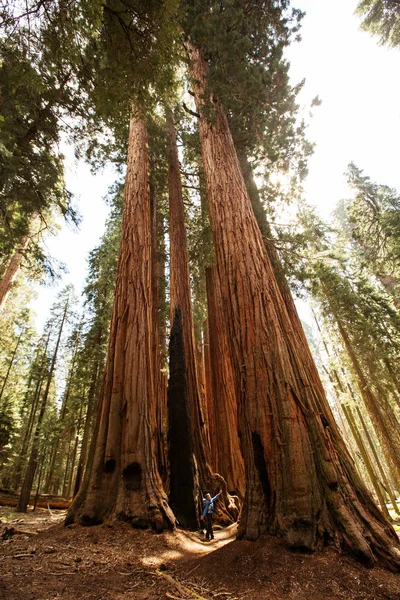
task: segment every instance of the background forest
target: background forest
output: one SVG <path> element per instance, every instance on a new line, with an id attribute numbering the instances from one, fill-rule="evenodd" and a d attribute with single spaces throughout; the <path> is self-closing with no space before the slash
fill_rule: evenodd
<path id="1" fill-rule="evenodd" d="M 55 496 L 63 507 L 73 502 L 66 521 L 97 525 L 116 513 L 135 526 L 161 530 L 176 523 L 196 530 L 202 497 L 208 489 L 225 490 L 218 517 L 225 524 L 235 521 L 242 508 L 239 535 L 254 540 L 266 532 L 283 536 L 290 547 L 314 549 L 320 541 L 342 545 L 367 564 L 378 562 L 397 570 L 400 562 L 392 523 L 400 518 L 400 381 L 400 193 L 384 181 L 375 181 L 361 165 L 350 162 L 343 176 L 351 193 L 339 198 L 329 219 L 312 205 L 307 193 L 307 178 L 315 147 L 305 119 L 319 113 L 320 97 L 301 107 L 304 82 L 291 80 L 288 57 L 301 39 L 304 12 L 288 0 L 96 0 L 23 2 L 4 0 L 0 3 L 0 471 L 1 498 L 15 496 L 18 511 Z M 64 265 L 51 255 L 49 239 L 66 223 L 80 236 L 80 203 L 65 181 L 72 154 L 89 165 L 101 188 L 105 173 L 114 180 L 99 193 L 106 198 L 108 215 L 102 236 L 87 258 L 87 274 L 82 295 L 66 278 Z M 400 6 L 394 1 L 364 0 L 357 5 L 357 21 L 377 42 L 391 47 L 399 61 Z M 40 283 L 60 290 L 39 327 L 32 306 Z M 307 443 L 319 458 L 308 459 Z M 99 196 L 94 212 L 105 210 Z M 279 448 L 296 447 L 294 456 Z"/>

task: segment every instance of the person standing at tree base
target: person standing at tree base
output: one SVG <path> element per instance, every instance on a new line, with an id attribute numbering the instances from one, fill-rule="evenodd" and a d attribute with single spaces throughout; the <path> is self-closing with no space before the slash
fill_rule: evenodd
<path id="1" fill-rule="evenodd" d="M 201 520 L 204 520 L 206 527 L 206 541 L 210 541 L 210 540 L 214 539 L 213 529 L 212 528 L 212 519 L 215 509 L 214 501 L 223 493 L 221 489 L 212 499 L 210 493 L 207 493 L 205 497 L 206 501 L 204 505 L 203 512 L 201 516 Z"/>

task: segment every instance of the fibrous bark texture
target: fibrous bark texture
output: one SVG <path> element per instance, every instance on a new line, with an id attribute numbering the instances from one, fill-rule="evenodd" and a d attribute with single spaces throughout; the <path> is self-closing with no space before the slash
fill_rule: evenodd
<path id="1" fill-rule="evenodd" d="M 130 122 L 127 169 L 121 243 L 107 360 L 96 428 L 96 437 L 93 455 L 90 459 L 91 469 L 69 511 L 66 522 L 77 521 L 83 524 L 93 524 L 102 522 L 109 517 L 116 516 L 129 521 L 136 527 L 152 527 L 158 531 L 174 525 L 175 519 L 168 504 L 157 467 L 155 441 L 157 434 L 157 423 L 155 405 L 154 342 L 152 282 L 152 253 L 151 216 L 148 171 L 148 154 L 146 124 L 142 117 L 132 116 Z"/>
<path id="2" fill-rule="evenodd" d="M 194 334 L 193 317 L 191 301 L 190 282 L 184 208 L 179 162 L 172 111 L 168 108 L 167 113 L 168 158 L 169 166 L 168 176 L 169 198 L 170 274 L 170 305 L 171 327 L 174 331 L 175 319 L 179 318 L 180 322 L 175 329 L 175 333 L 170 342 L 170 352 L 174 352 L 175 362 L 177 349 L 172 347 L 174 342 L 178 343 L 180 349 L 184 354 L 181 359 L 182 368 L 170 370 L 169 388 L 174 388 L 173 395 L 176 403 L 177 386 L 186 393 L 181 395 L 181 402 L 188 404 L 189 423 L 191 427 L 192 445 L 198 470 L 200 485 L 205 493 L 210 485 L 212 476 L 209 460 L 210 453 L 203 404 L 203 400 L 200 388 Z M 171 462 L 171 479 L 182 478 L 181 486 L 193 486 L 191 497 L 197 512 L 201 505 L 198 498 L 199 488 L 195 483 L 196 475 L 191 481 L 183 482 L 185 476 L 177 461 Z M 182 504 L 179 510 L 181 514 L 186 510 L 183 504 L 187 501 L 178 496 L 170 499 L 177 511 L 178 504 Z M 171 444 L 179 444 L 179 439 L 170 430 L 169 435 L 169 452 L 175 454 Z M 176 375 L 186 380 L 180 383 L 173 381 Z M 176 459 L 187 460 L 181 453 Z M 169 392 L 168 399 L 173 398 Z M 169 414 L 171 419 L 171 408 Z"/>
<path id="3" fill-rule="evenodd" d="M 23 238 L 19 247 L 14 254 L 11 259 L 0 282 L 0 311 L 4 308 L 13 283 L 19 272 L 24 255 L 24 253 L 28 246 L 31 238 L 27 236 Z"/>
<path id="4" fill-rule="evenodd" d="M 164 258 L 158 251 L 159 224 L 157 200 L 157 196 L 155 192 L 154 185 L 150 185 L 151 220 L 152 226 L 152 283 L 153 305 L 153 324 L 154 328 L 153 343 L 153 355 L 155 379 L 156 425 L 156 442 L 157 462 L 159 473 L 164 484 L 168 479 L 166 450 L 164 442 L 164 420 L 166 416 L 167 408 L 167 381 L 166 376 L 162 369 L 162 358 L 161 354 L 165 340 L 165 324 L 161 322 L 159 308 L 161 298 L 160 289 L 160 279 L 165 276 L 164 271 L 165 269 Z"/>
<path id="5" fill-rule="evenodd" d="M 244 497 L 245 487 L 244 465 L 240 447 L 234 370 L 231 361 L 228 333 L 225 322 L 220 285 L 216 265 L 208 268 L 206 272 L 209 333 L 212 390 L 212 412 L 215 430 L 216 458 L 216 469 L 226 480 L 229 492 Z"/>
<path id="6" fill-rule="evenodd" d="M 200 117 L 199 126 L 211 225 L 223 300 L 230 338 L 235 376 L 236 393 L 239 405 L 239 424 L 246 475 L 246 493 L 240 526 L 240 535 L 253 540 L 266 532 L 283 536 L 291 548 L 314 550 L 319 543 L 336 542 L 346 547 L 361 560 L 370 565 L 379 560 L 390 568 L 400 569 L 400 554 L 397 536 L 380 512 L 357 474 L 337 428 L 325 397 L 315 366 L 302 351 L 301 340 L 293 329 L 292 323 L 278 286 L 250 203 L 226 118 L 218 105 L 214 104 L 215 113 L 212 122 Z M 202 113 L 205 94 L 206 63 L 196 49 L 189 46 L 190 62 L 198 111 Z"/>

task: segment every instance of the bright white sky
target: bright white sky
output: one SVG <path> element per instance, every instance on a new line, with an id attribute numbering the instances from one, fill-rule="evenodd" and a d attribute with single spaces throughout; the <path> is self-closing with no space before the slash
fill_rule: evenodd
<path id="1" fill-rule="evenodd" d="M 351 160 L 375 181 L 400 189 L 399 159 L 397 150 L 400 138 L 400 80 L 398 76 L 400 63 L 400 51 L 378 46 L 377 40 L 359 29 L 360 19 L 353 14 L 358 0 L 338 0 L 333 4 L 318 0 L 299 0 L 292 3 L 306 12 L 301 33 L 302 42 L 291 47 L 287 54 L 294 83 L 307 79 L 299 100 L 305 119 L 309 124 L 308 139 L 316 143 L 315 152 L 309 163 L 309 175 L 304 187 L 307 201 L 317 206 L 324 217 L 328 217 L 338 200 L 350 195 L 344 174 Z M 53 256 L 67 264 L 69 273 L 57 287 L 39 289 L 39 296 L 34 308 L 38 315 L 37 326 L 41 328 L 57 292 L 67 283 L 72 282 L 80 294 L 86 277 L 86 261 L 89 251 L 97 245 L 102 234 L 108 210 L 102 198 L 115 177 L 111 169 L 100 175 L 92 176 L 84 163 L 75 164 L 71 153 L 66 166 L 67 187 L 79 198 L 78 206 L 83 218 L 79 233 L 74 233 L 64 226 L 62 234 L 47 241 L 48 250 Z M 309 116 L 311 100 L 318 95 L 323 105 L 312 109 L 313 117 Z"/>

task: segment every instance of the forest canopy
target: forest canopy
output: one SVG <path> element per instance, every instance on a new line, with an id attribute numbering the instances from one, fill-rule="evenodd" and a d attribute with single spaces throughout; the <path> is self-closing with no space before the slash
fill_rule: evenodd
<path id="1" fill-rule="evenodd" d="M 17 510 L 23 513 L 43 496 L 59 499 L 68 510 L 64 524 L 95 525 L 121 520 L 138 529 L 197 531 L 201 524 L 202 500 L 208 491 L 218 500 L 215 518 L 223 527 L 238 522 L 237 538 L 256 541 L 266 534 L 283 539 L 288 549 L 310 553 L 329 545 L 346 552 L 368 566 L 378 564 L 397 572 L 400 567 L 399 540 L 393 525 L 400 513 L 400 387 L 396 370 L 400 357 L 400 196 L 391 186 L 375 182 L 352 161 L 346 174 L 352 197 L 338 198 L 334 215 L 328 224 L 308 202 L 303 187 L 313 149 L 298 102 L 304 83 L 290 81 L 287 48 L 299 42 L 304 13 L 286 0 L 41 0 L 32 2 L 3 0 L 0 5 L 0 309 L 1 351 L 0 380 L 0 484 L 17 498 Z M 32 283 L 63 275 L 46 250 L 46 235 L 56 234 L 60 219 L 79 227 L 78 201 L 67 188 L 62 148 L 68 145 L 96 171 L 112 163 L 117 176 L 106 197 L 110 210 L 103 236 L 87 258 L 87 276 L 81 302 L 69 283 L 59 292 L 41 332 L 36 331 L 29 303 Z M 392 46 L 397 46 L 398 10 L 393 2 L 359 2 L 363 26 Z M 298 309 L 306 301 L 312 325 L 302 325 Z"/>

